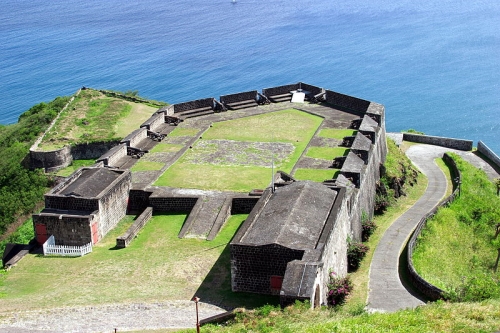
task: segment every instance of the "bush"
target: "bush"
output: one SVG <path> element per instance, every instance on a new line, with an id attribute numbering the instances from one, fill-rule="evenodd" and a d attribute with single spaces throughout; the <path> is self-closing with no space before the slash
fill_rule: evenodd
<path id="1" fill-rule="evenodd" d="M 329 281 L 327 285 L 328 291 L 327 298 L 327 302 L 329 306 L 337 306 L 342 305 L 345 301 L 346 297 L 349 295 L 352 290 L 352 284 L 348 276 L 344 277 L 338 277 L 334 271 L 330 271 L 329 276 Z"/>
<path id="2" fill-rule="evenodd" d="M 370 248 L 362 243 L 349 240 L 348 241 L 348 247 L 347 256 L 349 268 L 350 271 L 353 271 L 359 268 L 360 264 L 362 260 L 366 255 L 369 249 Z"/>
<path id="3" fill-rule="evenodd" d="M 463 277 L 462 283 L 458 286 L 448 288 L 448 291 L 444 295 L 445 298 L 453 302 L 476 302 L 494 298 L 500 298 L 500 281 L 498 278 L 483 272 L 476 272 L 475 274 L 469 277 Z"/>
<path id="4" fill-rule="evenodd" d="M 369 219 L 367 215 L 363 212 L 361 220 L 362 228 L 362 241 L 364 242 L 368 241 L 370 237 L 374 232 L 377 228 L 377 226 L 375 222 L 374 221 Z"/>

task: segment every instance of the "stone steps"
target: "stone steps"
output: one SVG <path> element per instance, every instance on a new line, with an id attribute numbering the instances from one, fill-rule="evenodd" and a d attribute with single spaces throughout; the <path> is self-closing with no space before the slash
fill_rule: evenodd
<path id="1" fill-rule="evenodd" d="M 287 93 L 285 94 L 270 96 L 268 96 L 268 98 L 271 102 L 275 103 L 284 102 L 288 102 L 291 100 L 292 96 L 292 94 L 291 93 Z"/>
<path id="2" fill-rule="evenodd" d="M 227 107 L 232 110 L 236 110 L 246 108 L 254 107 L 258 106 L 258 103 L 253 99 L 249 100 L 246 100 L 227 104 Z"/>
<path id="3" fill-rule="evenodd" d="M 229 207 L 227 199 L 225 196 L 220 196 L 212 195 L 210 196 L 203 196 L 199 198 L 185 222 L 178 236 L 180 238 L 198 238 L 211 240 L 215 237 L 227 218 L 228 209 Z"/>

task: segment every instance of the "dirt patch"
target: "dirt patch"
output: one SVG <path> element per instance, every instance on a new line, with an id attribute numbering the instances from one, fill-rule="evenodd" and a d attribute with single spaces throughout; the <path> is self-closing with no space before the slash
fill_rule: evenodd
<path id="1" fill-rule="evenodd" d="M 270 165 L 273 161 L 280 161 L 285 159 L 292 154 L 295 148 L 292 143 L 270 142 L 245 142 L 226 140 L 199 140 L 187 156 L 185 161 L 195 164 L 237 165 L 248 166 L 261 166 L 265 167 Z"/>

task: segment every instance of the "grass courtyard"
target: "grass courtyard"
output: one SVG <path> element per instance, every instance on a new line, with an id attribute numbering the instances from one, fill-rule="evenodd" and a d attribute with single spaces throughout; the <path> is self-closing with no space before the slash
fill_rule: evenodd
<path id="1" fill-rule="evenodd" d="M 273 164 L 275 170 L 291 171 L 321 124 L 323 118 L 293 109 L 289 109 L 244 118 L 214 123 L 188 151 L 158 179 L 154 185 L 184 188 L 245 192 L 255 188 L 265 188 L 270 182 Z M 196 135 L 186 129 L 179 131 L 175 130 L 175 136 L 191 136 Z"/>

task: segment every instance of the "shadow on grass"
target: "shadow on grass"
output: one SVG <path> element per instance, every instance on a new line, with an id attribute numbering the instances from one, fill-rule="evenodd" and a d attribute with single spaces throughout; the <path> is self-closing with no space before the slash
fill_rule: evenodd
<path id="1" fill-rule="evenodd" d="M 213 266 L 193 296 L 199 297 L 201 301 L 207 303 L 229 310 L 239 307 L 250 309 L 262 306 L 268 304 L 275 305 L 279 305 L 279 297 L 277 296 L 255 294 L 251 293 L 235 292 L 231 292 L 230 249 L 229 244 L 226 244 L 224 249 L 220 256 Z"/>

